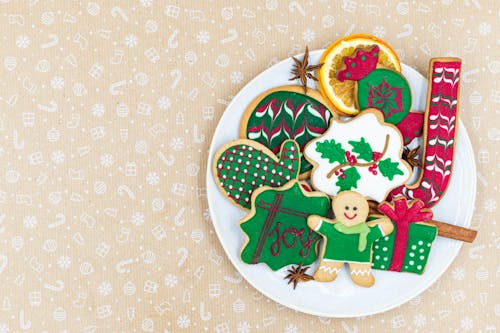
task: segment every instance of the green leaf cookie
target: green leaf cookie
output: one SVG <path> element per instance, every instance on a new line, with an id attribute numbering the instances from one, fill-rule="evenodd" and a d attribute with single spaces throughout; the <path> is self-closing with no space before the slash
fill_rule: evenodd
<path id="1" fill-rule="evenodd" d="M 322 237 L 307 226 L 307 216 L 315 214 L 323 216 L 328 210 L 330 206 L 330 201 L 327 195 L 319 192 L 306 192 L 299 181 L 295 180 L 280 188 L 263 187 L 255 191 L 252 201 L 252 208 L 248 215 L 240 222 L 240 227 L 248 237 L 247 241 L 242 249 L 241 257 L 244 262 L 249 264 L 266 263 L 273 271 L 291 264 L 300 264 L 309 265 L 317 259 L 317 243 Z"/>

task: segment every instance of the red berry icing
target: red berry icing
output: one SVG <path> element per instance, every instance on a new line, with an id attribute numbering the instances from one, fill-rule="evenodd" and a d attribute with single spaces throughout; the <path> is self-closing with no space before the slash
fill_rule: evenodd
<path id="1" fill-rule="evenodd" d="M 374 151 L 372 154 L 372 158 L 374 162 L 378 161 L 382 156 L 382 153 Z"/>

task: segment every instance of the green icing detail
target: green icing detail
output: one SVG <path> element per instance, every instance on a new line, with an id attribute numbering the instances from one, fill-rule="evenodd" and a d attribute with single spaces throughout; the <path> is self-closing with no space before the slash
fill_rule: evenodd
<path id="1" fill-rule="evenodd" d="M 260 101 L 254 109 L 249 117 L 246 129 L 246 134 L 247 138 L 254 140 L 264 145 L 277 154 L 281 145 L 286 139 L 293 139 L 300 145 L 301 151 L 309 141 L 320 136 L 328 128 L 331 115 L 329 108 L 317 100 L 309 96 L 295 92 L 281 90 L 272 92 Z M 306 172 L 312 169 L 312 165 L 302 156 L 300 173 Z"/>
<path id="2" fill-rule="evenodd" d="M 246 208 L 250 208 L 251 200 L 251 195 L 255 189 L 262 185 L 266 185 L 275 187 L 283 185 L 297 177 L 300 164 L 300 155 L 296 142 L 289 140 L 283 143 L 282 150 L 278 163 L 271 157 L 266 155 L 260 149 L 249 146 L 245 144 L 238 144 L 232 145 L 215 158 L 216 177 L 220 185 L 228 197 L 236 203 Z"/>
<path id="3" fill-rule="evenodd" d="M 409 235 L 414 237 L 409 237 L 408 240 L 404 263 L 403 264 L 402 271 L 414 273 L 418 274 L 422 274 L 426 265 L 428 259 L 432 244 L 437 234 L 437 227 L 433 226 L 415 223 L 411 223 L 409 227 Z"/>
<path id="4" fill-rule="evenodd" d="M 368 227 L 365 223 L 359 224 L 355 227 L 346 227 L 339 222 L 334 224 L 322 220 L 317 232 L 324 236 L 324 246 L 323 259 L 349 262 L 370 263 L 373 243 L 383 235 L 378 225 Z M 362 229 L 363 233 L 357 232 L 348 232 L 352 228 Z"/>
<path id="5" fill-rule="evenodd" d="M 339 175 L 337 182 L 335 183 L 339 188 L 339 192 L 347 190 L 349 190 L 357 188 L 357 183 L 360 179 L 361 177 L 356 167 L 350 167 L 346 169 L 345 168 L 343 175 Z"/>
<path id="6" fill-rule="evenodd" d="M 358 159 L 362 159 L 366 161 L 367 162 L 371 162 L 373 159 L 373 151 L 369 143 L 365 141 L 365 137 L 361 137 L 360 141 L 348 141 L 349 144 L 353 147 L 352 151 L 358 154 Z"/>
<path id="7" fill-rule="evenodd" d="M 331 163 L 337 162 L 340 164 L 346 163 L 345 151 L 342 147 L 341 143 L 338 143 L 333 139 L 329 140 L 326 140 L 322 142 L 316 142 L 316 151 L 321 154 L 321 158 L 326 159 Z"/>
<path id="8" fill-rule="evenodd" d="M 378 162 L 378 166 L 380 171 L 382 175 L 392 181 L 395 175 L 402 175 L 405 173 L 398 167 L 400 163 L 398 162 L 392 162 L 390 158 L 386 158 L 386 159 L 381 160 Z"/>
<path id="9" fill-rule="evenodd" d="M 325 215 L 330 207 L 330 201 L 327 195 L 315 193 L 315 197 L 305 193 L 299 182 L 295 181 L 291 187 L 285 190 L 277 189 L 268 189 L 261 192 L 254 198 L 253 203 L 255 211 L 252 215 L 248 215 L 240 225 L 244 233 L 248 235 L 248 241 L 242 250 L 241 255 L 243 262 L 250 264 L 265 263 L 274 271 L 291 264 L 301 264 L 308 265 L 313 263 L 317 257 L 317 243 L 322 237 L 307 226 L 307 216 L 312 215 Z"/>
<path id="10" fill-rule="evenodd" d="M 407 272 L 411 273 L 422 274 L 426 265 L 432 244 L 437 235 L 437 227 L 419 223 L 410 223 L 408 231 L 408 241 L 403 266 L 400 272 Z M 389 235 L 379 239 L 373 244 L 373 253 L 372 268 L 380 270 L 388 270 L 391 263 L 394 247 L 394 243 L 396 232 L 394 231 Z M 374 217 L 371 217 L 367 220 L 374 219 Z M 396 228 L 394 221 L 393 223 L 394 228 Z"/>
<path id="11" fill-rule="evenodd" d="M 385 121 L 394 124 L 400 123 L 407 115 L 410 112 L 412 100 L 411 91 L 408 83 L 400 73 L 387 69 L 376 69 L 358 82 L 357 98 L 360 111 L 369 108 L 376 108 L 383 112 Z"/>

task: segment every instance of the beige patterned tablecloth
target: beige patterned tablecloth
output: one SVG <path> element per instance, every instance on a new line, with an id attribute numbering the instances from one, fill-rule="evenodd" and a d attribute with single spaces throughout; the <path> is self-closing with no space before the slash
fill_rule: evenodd
<path id="1" fill-rule="evenodd" d="M 500 332 L 499 260 L 500 240 L 497 222 L 500 122 L 500 86 L 499 6 L 497 0 L 303 1 L 268 0 L 246 1 L 161 1 L 157 0 L 117 1 L 75 1 L 0 0 L 0 332 L 286 332 L 460 332 Z M 214 232 L 207 209 L 205 179 L 207 152 L 212 134 L 228 102 L 253 77 L 276 62 L 303 51 L 307 43 L 311 49 L 323 48 L 335 39 L 354 32 L 371 33 L 387 40 L 398 52 L 403 62 L 426 74 L 429 57 L 451 55 L 463 58 L 461 115 L 473 143 L 478 170 L 477 207 L 471 225 L 481 231 L 475 243 L 465 245 L 451 267 L 431 288 L 401 307 L 379 315 L 347 320 L 331 320 L 294 312 L 266 298 L 239 277 L 226 256 Z"/>

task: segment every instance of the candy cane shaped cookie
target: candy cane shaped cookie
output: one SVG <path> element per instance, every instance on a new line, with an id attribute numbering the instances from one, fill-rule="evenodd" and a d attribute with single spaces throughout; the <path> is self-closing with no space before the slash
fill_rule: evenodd
<path id="1" fill-rule="evenodd" d="M 457 58 L 435 58 L 430 60 L 429 73 L 429 84 L 424 123 L 424 137 L 423 166 L 422 173 L 415 184 L 401 186 L 393 190 L 388 196 L 388 200 L 398 196 L 403 195 L 410 199 L 420 199 L 425 203 L 425 207 L 432 207 L 439 201 L 444 194 L 450 181 L 453 163 L 457 130 L 459 85 L 461 60 Z"/>

